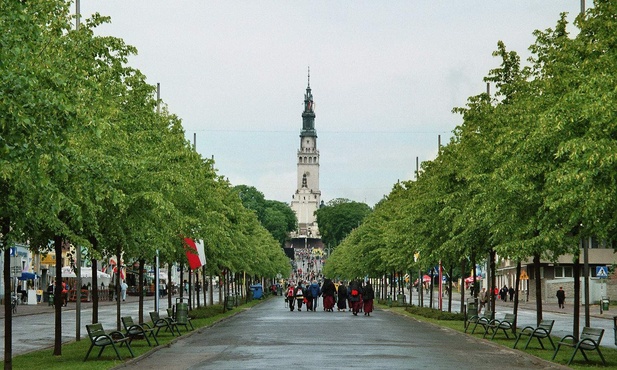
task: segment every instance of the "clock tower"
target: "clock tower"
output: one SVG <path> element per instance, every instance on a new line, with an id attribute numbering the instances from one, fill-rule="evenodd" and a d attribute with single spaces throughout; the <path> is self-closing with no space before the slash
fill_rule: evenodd
<path id="1" fill-rule="evenodd" d="M 297 217 L 298 221 L 298 229 L 292 235 L 292 244 L 296 247 L 322 247 L 321 241 L 315 213 L 319 207 L 321 202 L 321 192 L 319 189 L 319 152 L 317 149 L 317 136 L 315 128 L 315 106 L 310 85 L 310 71 L 308 77 L 308 83 L 304 97 L 304 110 L 302 114 L 303 125 L 300 135 L 300 146 L 297 152 L 297 189 L 295 193 L 292 197 L 291 206 Z"/>

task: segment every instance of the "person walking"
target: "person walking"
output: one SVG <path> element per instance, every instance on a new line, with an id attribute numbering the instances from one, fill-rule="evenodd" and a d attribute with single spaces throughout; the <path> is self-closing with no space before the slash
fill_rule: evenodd
<path id="1" fill-rule="evenodd" d="M 373 310 L 374 292 L 373 288 L 369 281 L 367 281 L 364 287 L 363 292 L 362 298 L 363 300 L 363 307 L 364 315 L 366 316 L 370 316 L 370 314 Z"/>
<path id="2" fill-rule="evenodd" d="M 329 279 L 325 279 L 322 288 L 321 293 L 323 297 L 323 301 L 324 311 L 332 312 L 334 307 L 335 301 L 336 288 L 333 282 Z"/>
<path id="3" fill-rule="evenodd" d="M 481 315 L 482 310 L 484 307 L 488 302 L 489 294 L 486 288 L 482 288 L 482 289 L 478 298 L 479 300 L 478 316 L 480 313 Z"/>
<path id="4" fill-rule="evenodd" d="M 295 294 L 294 295 L 296 299 L 298 307 L 298 311 L 300 312 L 301 310 L 304 298 L 304 288 L 301 281 L 298 284 L 298 285 L 295 290 Z"/>
<path id="5" fill-rule="evenodd" d="M 121 284 L 120 285 L 121 291 L 121 295 L 122 301 L 125 301 L 126 299 L 126 297 L 128 286 L 125 280 L 122 280 Z"/>
<path id="6" fill-rule="evenodd" d="M 310 293 L 310 299 L 312 300 L 310 308 L 313 311 L 315 311 L 317 307 L 318 300 L 321 294 L 321 289 L 317 282 L 318 281 L 313 280 L 311 284 L 308 288 L 308 290 Z"/>
<path id="7" fill-rule="evenodd" d="M 337 292 L 337 310 L 345 312 L 347 308 L 347 297 L 348 295 L 347 288 L 342 281 L 339 281 L 339 284 Z"/>
<path id="8" fill-rule="evenodd" d="M 501 289 L 499 293 L 500 297 L 501 300 L 505 302 L 507 301 L 508 288 L 505 284 Z"/>
<path id="9" fill-rule="evenodd" d="M 513 287 L 510 287 L 508 291 L 509 295 L 509 299 L 511 303 L 513 300 L 513 296 L 514 298 L 515 291 Z"/>
<path id="10" fill-rule="evenodd" d="M 560 287 L 556 294 L 558 301 L 559 308 L 564 309 L 565 307 L 564 302 L 565 304 L 565 293 L 562 287 Z"/>
<path id="11" fill-rule="evenodd" d="M 287 290 L 287 295 L 286 297 L 288 305 L 290 309 L 290 311 L 294 311 L 295 305 L 295 287 L 293 283 L 294 282 L 290 282 L 288 287 Z"/>
<path id="12" fill-rule="evenodd" d="M 361 285 L 358 280 L 354 280 L 350 283 L 348 292 L 350 297 L 350 307 L 354 316 L 356 316 L 360 310 L 362 304 L 361 297 L 362 292 L 361 289 Z"/>

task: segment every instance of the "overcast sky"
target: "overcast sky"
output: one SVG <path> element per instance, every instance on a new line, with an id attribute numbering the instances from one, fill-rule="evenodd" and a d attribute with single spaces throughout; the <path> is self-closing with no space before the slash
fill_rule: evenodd
<path id="1" fill-rule="evenodd" d="M 447 143 L 455 126 L 461 123 L 460 117 L 451 113 L 452 108 L 464 105 L 468 97 L 486 91 L 482 78 L 501 61 L 491 55 L 499 40 L 526 59 L 529 55 L 527 48 L 534 42 L 533 31 L 555 26 L 561 12 L 568 12 L 570 22 L 580 10 L 580 0 L 334 1 L 264 1 L 80 0 L 83 17 L 98 12 L 112 17 L 112 24 L 101 27 L 99 33 L 119 37 L 140 50 L 130 61 L 130 65 L 141 70 L 152 84 L 161 83 L 161 96 L 170 111 L 181 118 L 189 141 L 196 134 L 197 150 L 205 157 L 214 157 L 218 171 L 233 183 L 254 186 L 268 198 L 289 203 L 296 189 L 296 162 L 308 68 L 316 109 L 317 146 L 320 152 L 320 185 L 323 200 L 347 198 L 373 205 L 390 192 L 394 182 L 413 179 L 416 157 L 423 161 L 436 158 L 439 134 L 443 144 Z"/>

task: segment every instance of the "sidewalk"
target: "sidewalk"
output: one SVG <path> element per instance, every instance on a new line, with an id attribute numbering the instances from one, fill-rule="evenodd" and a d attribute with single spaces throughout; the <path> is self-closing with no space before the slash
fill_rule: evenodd
<path id="1" fill-rule="evenodd" d="M 42 302 L 35 305 L 19 304 L 17 307 L 17 312 L 13 314 L 14 317 L 50 313 L 54 313 L 54 306 L 50 306 L 47 302 Z M 131 296 L 127 295 L 126 300 L 121 304 L 138 303 L 140 297 L 136 296 Z M 76 311 L 76 302 L 69 302 L 66 307 L 61 307 L 62 311 Z M 114 306 L 118 303 L 115 301 L 104 300 L 99 302 L 99 307 L 106 306 Z M 81 309 L 84 310 L 91 309 L 93 305 L 93 302 L 81 302 Z M 168 296 L 160 297 L 160 303 L 162 307 L 167 307 Z M 154 300 L 154 296 L 144 296 L 144 302 L 151 302 Z M 4 306 L 0 310 L 0 319 L 4 319 L 5 315 Z M 177 294 L 172 296 L 172 304 L 175 304 L 176 298 L 181 297 Z M 218 301 L 218 292 L 213 296 L 215 305 Z M 200 302 L 203 306 L 203 296 L 200 296 Z"/>

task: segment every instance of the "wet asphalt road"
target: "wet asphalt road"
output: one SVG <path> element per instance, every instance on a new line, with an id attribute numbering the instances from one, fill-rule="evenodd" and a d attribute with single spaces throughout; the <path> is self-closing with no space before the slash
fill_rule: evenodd
<path id="1" fill-rule="evenodd" d="M 446 329 L 427 324 L 383 310 L 377 310 L 369 318 L 362 315 L 354 316 L 348 312 L 324 312 L 320 306 L 316 312 L 290 312 L 284 305 L 284 300 L 278 296 L 209 328 L 203 328 L 190 335 L 184 335 L 169 347 L 160 348 L 149 356 L 130 363 L 122 367 L 134 369 L 162 368 L 169 369 L 341 369 L 345 368 L 366 369 L 510 369 L 542 369 L 563 367 L 536 359 L 523 353 L 505 348 Z"/>

